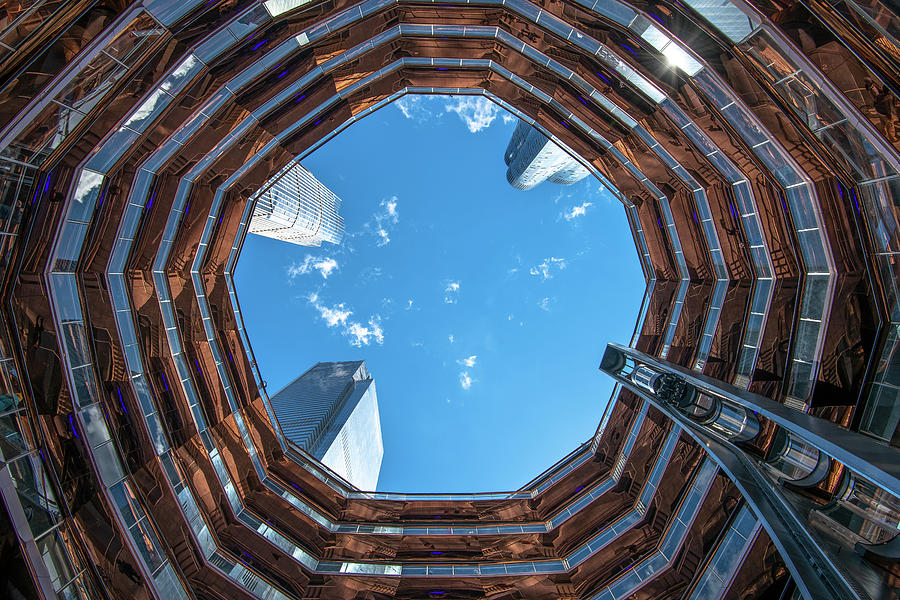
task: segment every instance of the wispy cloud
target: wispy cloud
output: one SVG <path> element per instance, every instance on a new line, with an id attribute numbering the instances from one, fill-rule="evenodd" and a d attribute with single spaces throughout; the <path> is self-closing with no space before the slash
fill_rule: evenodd
<path id="1" fill-rule="evenodd" d="M 467 372 L 461 372 L 459 375 L 459 381 L 461 386 L 463 390 L 468 390 L 472 387 L 473 380 Z"/>
<path id="2" fill-rule="evenodd" d="M 588 208 L 594 205 L 592 202 L 585 201 L 581 205 L 573 206 L 570 210 L 563 213 L 563 217 L 568 221 L 572 221 L 578 217 L 585 215 Z"/>
<path id="3" fill-rule="evenodd" d="M 404 310 L 408 311 L 412 309 L 414 303 L 412 299 L 409 299 L 407 305 L 404 309 Z"/>
<path id="4" fill-rule="evenodd" d="M 393 224 L 396 224 L 399 220 L 399 216 L 397 210 L 397 203 L 398 199 L 397 196 L 393 196 L 387 200 L 383 200 L 379 205 L 384 208 L 386 213 L 386 218 L 392 221 Z"/>
<path id="5" fill-rule="evenodd" d="M 476 365 L 478 355 L 472 355 L 456 360 L 456 363 L 464 369 L 459 372 L 459 381 L 463 390 L 469 390 L 474 382 L 477 381 L 470 374 L 469 370 L 474 368 Z"/>
<path id="6" fill-rule="evenodd" d="M 536 304 L 540 309 L 546 312 L 551 312 L 551 305 L 556 301 L 555 297 L 552 298 L 548 297 L 544 297 Z"/>
<path id="7" fill-rule="evenodd" d="M 351 345 L 357 347 L 368 346 L 373 340 L 379 344 L 383 344 L 384 339 L 383 330 L 380 324 L 381 316 L 377 315 L 368 320 L 367 327 L 355 322 L 350 322 L 345 329 L 345 335 L 349 336 Z"/>
<path id="8" fill-rule="evenodd" d="M 340 327 L 342 335 L 348 338 L 351 345 L 355 347 L 367 346 L 374 341 L 380 345 L 384 340 L 384 334 L 381 324 L 381 316 L 376 314 L 368 319 L 365 325 L 350 318 L 353 314 L 352 310 L 348 309 L 344 303 L 328 305 L 321 303 L 317 293 L 312 293 L 307 298 L 308 302 L 318 313 L 329 328 Z"/>
<path id="9" fill-rule="evenodd" d="M 472 368 L 476 365 L 477 355 L 471 355 L 471 356 L 455 361 L 460 365 L 468 368 Z"/>
<path id="10" fill-rule="evenodd" d="M 394 227 L 399 223 L 398 200 L 398 196 L 392 196 L 390 199 L 382 200 L 379 205 L 382 210 L 374 214 L 374 224 L 373 228 L 378 238 L 377 245 L 382 246 L 386 245 L 391 241 L 390 234 Z"/>
<path id="11" fill-rule="evenodd" d="M 563 270 L 566 268 L 566 262 L 564 258 L 548 257 L 543 260 L 540 264 L 529 269 L 529 273 L 533 276 L 537 276 L 544 280 L 552 279 L 554 271 Z"/>
<path id="12" fill-rule="evenodd" d="M 489 99 L 481 96 L 454 96 L 444 107 L 446 111 L 456 113 L 466 125 L 470 132 L 475 133 L 489 127 L 501 112 L 500 107 Z"/>
<path id="13" fill-rule="evenodd" d="M 448 337 L 449 343 L 452 344 L 455 342 L 455 337 L 453 334 L 449 334 Z"/>
<path id="14" fill-rule="evenodd" d="M 307 274 L 314 270 L 318 270 L 323 279 L 327 279 L 332 272 L 339 269 L 339 265 L 335 259 L 330 257 L 314 257 L 307 254 L 305 258 L 302 262 L 297 262 L 287 267 L 287 273 L 289 280 L 293 280 L 299 276 Z"/>
<path id="15" fill-rule="evenodd" d="M 435 111 L 434 107 L 439 105 L 433 101 L 433 97 L 422 95 L 412 94 L 408 94 L 392 103 L 398 109 L 399 109 L 405 118 L 419 122 L 425 122 L 440 116 L 444 113 L 440 110 Z"/>
<path id="16" fill-rule="evenodd" d="M 406 119 L 412 120 L 418 123 L 424 123 L 438 119 L 453 112 L 458 115 L 470 132 L 475 133 L 490 127 L 498 117 L 507 125 L 516 122 L 517 118 L 490 100 L 482 96 L 433 96 L 413 94 L 408 94 L 392 103 Z"/>
<path id="17" fill-rule="evenodd" d="M 460 281 L 451 281 L 447 283 L 445 289 L 444 303 L 451 304 L 457 304 L 458 298 L 460 287 Z"/>
<path id="18" fill-rule="evenodd" d="M 334 327 L 339 325 L 343 325 L 352 314 L 352 311 L 346 309 L 343 303 L 330 307 L 320 304 L 318 294 L 313 293 L 308 296 L 308 301 L 320 312 L 320 317 L 325 321 L 328 327 Z"/>

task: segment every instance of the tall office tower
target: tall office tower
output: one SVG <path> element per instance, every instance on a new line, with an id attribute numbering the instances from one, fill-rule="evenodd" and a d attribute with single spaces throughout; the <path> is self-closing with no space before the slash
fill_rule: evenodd
<path id="1" fill-rule="evenodd" d="M 514 131 L 504 155 L 504 160 L 508 167 L 506 176 L 509 183 L 518 190 L 530 190 L 544 181 L 565 185 L 571 185 L 583 179 L 589 174 L 588 170 L 559 146 L 542 133 L 527 123 L 520 120 Z"/>
<path id="2" fill-rule="evenodd" d="M 270 401 L 285 437 L 361 490 L 376 490 L 383 454 L 381 429 L 375 385 L 363 361 L 318 363 L 271 397 Z"/>
<path id="3" fill-rule="evenodd" d="M 726 0 L 559 2 L 390 2 L 144 0 L 35 2 L 0 7 L 0 396 L 9 400 L 0 415 L 0 546 L 6 595 L 30 598 L 449 600 L 781 599 L 852 600 L 896 598 L 900 571 L 900 147 L 896 126 L 900 85 L 900 19 L 895 2 Z M 622 201 L 648 286 L 633 336 L 593 358 L 618 385 L 596 435 L 519 490 L 486 494 L 365 493 L 334 476 L 284 435 L 270 409 L 243 323 L 232 276 L 252 214 L 247 198 L 282 168 L 407 92 L 469 94 L 499 102 L 576 154 Z M 503 445 L 491 438 L 477 469 L 502 459 Z M 386 151 L 374 144 L 342 165 L 350 178 L 368 153 Z M 555 410 L 552 397 L 531 411 Z"/>
<path id="4" fill-rule="evenodd" d="M 249 226 L 248 232 L 303 246 L 319 246 L 323 242 L 340 243 L 344 229 L 344 220 L 339 214 L 341 200 L 299 163 L 290 164 L 263 185 L 256 199 L 256 203 Z"/>

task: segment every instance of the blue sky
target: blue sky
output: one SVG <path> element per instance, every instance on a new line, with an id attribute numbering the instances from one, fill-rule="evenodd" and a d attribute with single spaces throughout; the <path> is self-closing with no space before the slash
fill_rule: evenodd
<path id="1" fill-rule="evenodd" d="M 645 285 L 623 208 L 592 176 L 570 187 L 544 183 L 529 192 L 517 191 L 506 183 L 503 154 L 517 120 L 485 98 L 408 96 L 356 123 L 305 159 L 302 164 L 341 198 L 346 230 L 343 244 L 309 249 L 249 234 L 236 270 L 236 283 L 247 329 L 270 394 L 317 362 L 365 359 L 376 384 L 385 447 L 378 491 L 433 492 L 513 490 L 523 485 L 593 435 L 611 394 L 612 381 L 596 370 L 608 341 L 629 342 Z"/>

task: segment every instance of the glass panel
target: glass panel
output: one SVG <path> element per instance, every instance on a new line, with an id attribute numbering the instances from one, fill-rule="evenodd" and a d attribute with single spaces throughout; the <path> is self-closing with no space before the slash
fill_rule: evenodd
<path id="1" fill-rule="evenodd" d="M 83 576 L 79 576 L 67 586 L 59 592 L 59 597 L 64 600 L 88 600 L 91 598 L 96 597 L 96 594 L 90 592 L 88 586 L 86 585 L 87 581 Z"/>
<path id="2" fill-rule="evenodd" d="M 124 478 L 125 474 L 118 457 L 118 454 L 112 442 L 108 442 L 93 449 L 92 453 L 102 482 L 105 486 L 110 486 L 118 482 Z"/>
<path id="3" fill-rule="evenodd" d="M 59 8 L 65 4 L 65 0 L 43 0 L 36 2 L 27 2 L 7 3 L 4 16 L 0 21 L 0 26 L 3 30 L 0 34 L 0 41 L 8 46 L 15 48 L 33 32 Z"/>
<path id="4" fill-rule="evenodd" d="M 79 322 L 72 322 L 62 326 L 63 332 L 63 336 L 65 343 L 66 357 L 71 367 L 81 366 L 90 363 L 90 354 L 88 350 L 88 345 L 86 332 L 83 323 Z"/>
<path id="5" fill-rule="evenodd" d="M 115 505 L 125 523 L 125 526 L 130 528 L 133 525 L 140 519 L 144 517 L 144 512 L 138 503 L 137 499 L 125 481 L 121 481 L 108 489 Z"/>
<path id="6" fill-rule="evenodd" d="M 33 535 L 38 537 L 59 521 L 61 517 L 54 493 L 49 481 L 45 475 L 39 457 L 33 453 L 22 457 L 9 464 L 9 471 Z"/>
<path id="7" fill-rule="evenodd" d="M 134 540 L 138 550 L 145 562 L 151 572 L 155 572 L 165 561 L 165 556 L 160 552 L 158 539 L 150 527 L 147 519 L 145 518 L 140 520 L 130 528 L 130 532 Z"/>
<path id="8" fill-rule="evenodd" d="M 794 339 L 794 347 L 793 356 L 795 360 L 800 360 L 806 362 L 814 362 L 816 357 L 816 346 L 821 325 L 819 322 L 801 321 L 798 324 L 796 335 Z"/>
<path id="9" fill-rule="evenodd" d="M 53 265 L 53 270 L 57 272 L 74 272 L 76 269 L 82 246 L 87 229 L 87 225 L 80 223 L 66 222 L 61 231 Z"/>
<path id="10" fill-rule="evenodd" d="M 89 113 L 97 103 L 109 91 L 116 80 L 126 73 L 127 68 L 117 62 L 107 54 L 100 52 L 93 60 L 72 78 L 55 96 L 55 100 L 63 105 L 74 109 L 83 114 Z"/>
<path id="11" fill-rule="evenodd" d="M 157 572 L 154 576 L 157 590 L 162 598 L 169 599 L 181 598 L 187 600 L 188 597 L 183 586 L 177 576 L 171 564 L 166 563 L 164 567 Z"/>
<path id="12" fill-rule="evenodd" d="M 155 20 L 149 15 L 142 12 L 109 44 L 104 48 L 104 52 L 128 66 L 132 66 L 143 53 L 143 49 L 148 45 L 155 42 L 157 38 L 168 32 L 158 26 Z M 183 6 L 190 3 L 182 2 Z"/>
<path id="13" fill-rule="evenodd" d="M 823 316 L 822 313 L 829 287 L 828 275 L 822 275 L 820 276 L 808 276 L 803 289 L 800 312 L 800 319 L 806 319 L 821 320 Z"/>
<path id="14" fill-rule="evenodd" d="M 111 439 L 110 434 L 99 404 L 92 404 L 82 409 L 81 415 L 84 426 L 83 430 L 85 437 L 89 442 L 92 448 Z"/>
<path id="15" fill-rule="evenodd" d="M 3 224 L 2 231 L 9 232 L 16 232 L 21 218 L 22 209 L 34 183 L 35 170 L 31 168 L 0 159 L 0 220 Z"/>
<path id="16" fill-rule="evenodd" d="M 6 461 L 25 452 L 27 448 L 26 441 L 23 439 L 21 427 L 24 423 L 25 415 L 21 411 L 7 414 L 0 417 L 0 458 Z M 8 399 L 10 396 L 3 396 L 0 400 Z M 7 410 L 13 406 L 7 405 Z"/>
<path id="17" fill-rule="evenodd" d="M 10 156 L 14 156 L 18 159 L 34 163 L 41 163 L 47 154 L 59 145 L 83 117 L 77 111 L 53 102 L 49 102 L 22 132 L 11 145 L 13 151 L 7 151 Z"/>
<path id="18" fill-rule="evenodd" d="M 74 395 L 77 406 L 81 407 L 92 404 L 100 400 L 99 393 L 91 364 L 85 366 L 73 368 L 71 372 L 74 383 Z"/>
<path id="19" fill-rule="evenodd" d="M 751 35 L 758 27 L 760 22 L 758 17 L 748 16 L 735 5 L 730 2 L 723 2 L 719 0 L 685 0 L 689 6 L 734 43 L 739 43 Z"/>
<path id="20" fill-rule="evenodd" d="M 80 296 L 75 275 L 70 273 L 52 273 L 50 276 L 50 283 L 53 292 L 54 306 L 61 322 L 65 323 L 73 321 L 80 321 L 83 317 L 80 302 Z"/>
<path id="21" fill-rule="evenodd" d="M 54 588 L 58 589 L 63 585 L 69 582 L 75 575 L 66 543 L 60 531 L 54 531 L 35 541 L 45 564 L 50 575 Z"/>
<path id="22" fill-rule="evenodd" d="M 892 438 L 900 421 L 900 388 L 878 384 L 874 384 L 867 402 L 866 411 L 861 426 L 861 430 L 889 442 Z"/>

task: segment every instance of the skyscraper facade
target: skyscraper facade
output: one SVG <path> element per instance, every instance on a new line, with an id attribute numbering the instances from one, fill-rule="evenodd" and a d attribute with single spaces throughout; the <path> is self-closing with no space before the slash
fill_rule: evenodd
<path id="1" fill-rule="evenodd" d="M 504 155 L 504 160 L 508 167 L 506 176 L 509 183 L 518 190 L 530 190 L 544 181 L 565 185 L 573 184 L 588 176 L 589 171 L 568 153 L 538 130 L 527 123 L 520 120 L 517 124 Z"/>
<path id="2" fill-rule="evenodd" d="M 255 234 L 303 246 L 319 246 L 323 242 L 340 243 L 344 228 L 343 218 L 339 214 L 341 200 L 299 163 L 291 163 L 263 186 L 256 195 L 255 204 L 248 231 Z"/>
<path id="3" fill-rule="evenodd" d="M 31 598 L 447 599 L 570 600 L 737 598 L 877 599 L 897 596 L 900 415 L 900 262 L 900 151 L 896 128 L 900 68 L 896 5 L 887 2 L 575 1 L 395 2 L 238 1 L 42 2 L 5 4 L 0 13 L 0 349 L 0 456 L 0 544 L 8 593 Z M 407 93 L 472 94 L 501 104 L 576 155 L 623 203 L 648 285 L 633 337 L 598 353 L 599 367 L 619 384 L 596 435 L 517 491 L 427 495 L 361 492 L 334 475 L 283 435 L 266 394 L 243 325 L 231 275 L 253 212 L 249 199 L 271 176 L 358 120 Z"/>
<path id="4" fill-rule="evenodd" d="M 270 398 L 270 402 L 285 437 L 355 486 L 363 490 L 376 490 L 383 454 L 381 429 L 375 385 L 363 361 L 319 363 L 301 375 Z"/>

